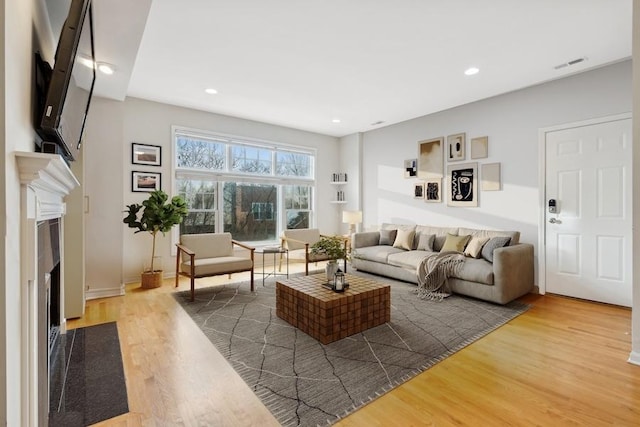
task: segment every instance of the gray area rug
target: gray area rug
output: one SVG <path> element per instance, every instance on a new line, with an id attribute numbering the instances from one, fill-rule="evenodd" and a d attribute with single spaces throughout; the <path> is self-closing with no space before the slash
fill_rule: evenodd
<path id="1" fill-rule="evenodd" d="M 257 285 L 255 293 L 251 293 L 247 283 L 196 289 L 195 301 L 191 304 L 188 291 L 175 293 L 175 298 L 283 426 L 311 426 L 332 424 L 374 399 L 425 370 L 525 311 L 529 306 L 516 302 L 503 306 L 454 295 L 440 302 L 420 300 L 415 294 L 416 286 L 379 277 L 356 273 L 391 285 L 391 322 L 327 345 L 322 344 L 276 316 L 275 281 L 271 281 L 264 287 Z"/>
<path id="2" fill-rule="evenodd" d="M 104 324 L 70 330 L 62 337 L 58 353 L 52 367 L 49 427 L 78 427 L 91 425 L 128 412 L 128 398 L 116 321 Z"/>

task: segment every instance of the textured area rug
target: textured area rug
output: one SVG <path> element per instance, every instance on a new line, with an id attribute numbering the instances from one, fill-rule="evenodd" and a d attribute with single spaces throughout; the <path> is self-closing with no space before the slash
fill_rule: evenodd
<path id="1" fill-rule="evenodd" d="M 49 426 L 62 427 L 87 426 L 128 412 L 128 400 L 117 327 L 115 322 L 71 330 L 62 336 L 57 356 L 52 368 Z"/>
<path id="2" fill-rule="evenodd" d="M 275 284 L 272 280 L 265 287 L 256 286 L 257 293 L 250 293 L 248 284 L 244 283 L 197 289 L 194 303 L 189 302 L 189 291 L 174 293 L 175 298 L 244 380 L 260 398 L 283 426 L 310 426 L 331 424 L 440 361 L 525 311 L 528 306 L 518 303 L 501 306 L 455 295 L 440 302 L 420 300 L 415 293 L 416 286 L 373 276 L 366 276 L 391 285 L 391 322 L 327 345 L 322 344 L 276 316 Z"/>

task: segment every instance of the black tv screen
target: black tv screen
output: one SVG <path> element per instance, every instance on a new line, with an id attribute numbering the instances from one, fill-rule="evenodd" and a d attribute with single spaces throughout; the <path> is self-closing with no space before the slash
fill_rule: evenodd
<path id="1" fill-rule="evenodd" d="M 40 126 L 39 133 L 45 142 L 54 142 L 58 145 L 63 156 L 70 161 L 77 159 L 82 141 L 83 134 L 96 77 L 93 32 L 93 22 L 91 0 L 72 0 L 69 11 L 61 32 L 56 51 L 53 69 L 49 83 Z"/>

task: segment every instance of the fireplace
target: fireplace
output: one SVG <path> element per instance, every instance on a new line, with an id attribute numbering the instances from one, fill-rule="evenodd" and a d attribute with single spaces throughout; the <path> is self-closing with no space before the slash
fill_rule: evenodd
<path id="1" fill-rule="evenodd" d="M 60 330 L 61 307 L 60 292 L 61 273 L 60 268 L 60 218 L 37 222 L 38 246 L 38 277 L 39 313 L 44 314 L 39 319 L 39 327 L 43 336 L 40 352 L 48 354 L 49 365 L 51 365 L 58 341 Z"/>
<path id="2" fill-rule="evenodd" d="M 79 183 L 67 165 L 59 155 L 29 152 L 15 152 L 21 184 L 21 266 L 21 293 L 24 303 L 21 310 L 21 353 L 25 368 L 21 383 L 20 401 L 23 426 L 47 426 L 49 410 L 49 383 L 51 368 L 55 361 L 61 335 L 66 332 L 64 313 L 64 259 L 62 240 L 66 207 L 64 199 Z"/>

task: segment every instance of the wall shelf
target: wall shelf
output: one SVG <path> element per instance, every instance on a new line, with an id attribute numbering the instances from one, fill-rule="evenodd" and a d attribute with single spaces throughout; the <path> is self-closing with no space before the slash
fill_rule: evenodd
<path id="1" fill-rule="evenodd" d="M 330 202 L 330 203 L 335 204 L 345 204 L 348 202 L 344 200 L 333 200 L 331 201 Z"/>

